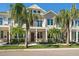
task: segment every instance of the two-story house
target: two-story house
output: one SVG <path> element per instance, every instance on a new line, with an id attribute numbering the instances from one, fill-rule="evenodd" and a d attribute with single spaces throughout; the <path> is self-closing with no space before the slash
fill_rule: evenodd
<path id="1" fill-rule="evenodd" d="M 13 26 L 13 22 L 14 23 L 12 19 L 11 20 L 9 12 L 0 12 L 0 40 L 3 41 L 7 41 L 7 39 L 9 43 L 10 39 L 10 26 Z"/>
<path id="2" fill-rule="evenodd" d="M 33 11 L 31 12 L 37 15 L 39 14 L 43 17 L 42 18 L 36 19 L 33 20 L 33 24 L 34 25 L 30 26 L 29 35 L 29 42 L 47 42 L 48 40 L 48 33 L 47 33 L 50 28 L 58 28 L 58 26 L 57 26 L 55 21 L 55 17 L 57 14 L 55 12 L 51 11 L 51 10 L 47 12 L 47 11 L 44 10 L 35 4 L 33 5 L 29 7 L 27 7 Z M 15 25 L 14 20 L 11 19 L 10 16 L 9 12 L 0 12 L 0 40 L 5 40 L 6 42 L 6 40 L 10 41 L 10 28 L 14 26 L 12 25 Z M 75 19 L 77 20 L 72 20 L 70 23 L 70 42 L 79 42 L 79 19 Z"/>
<path id="3" fill-rule="evenodd" d="M 72 20 L 70 23 L 70 40 L 71 42 L 75 42 L 78 43 L 79 41 L 79 19 L 74 19 L 76 20 Z"/>
<path id="4" fill-rule="evenodd" d="M 30 26 L 30 31 L 29 35 L 30 39 L 30 42 L 47 42 L 48 41 L 47 36 L 48 38 L 47 31 L 51 28 L 52 28 L 56 27 L 55 23 L 54 18 L 56 14 L 55 12 L 51 11 L 49 11 L 47 12 L 38 6 L 34 4 L 35 5 L 33 5 L 28 8 L 32 9 L 32 12 L 36 14 L 41 14 L 39 15 L 44 16 L 40 19 L 37 19 L 33 21 L 33 26 Z"/>

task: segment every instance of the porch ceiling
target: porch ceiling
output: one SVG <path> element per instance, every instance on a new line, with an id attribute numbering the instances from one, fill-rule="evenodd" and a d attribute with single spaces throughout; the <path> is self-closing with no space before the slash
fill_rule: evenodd
<path id="1" fill-rule="evenodd" d="M 45 29 L 37 29 L 37 31 L 41 32 L 45 31 Z M 29 31 L 34 32 L 36 31 L 36 29 L 32 29 Z"/>
<path id="2" fill-rule="evenodd" d="M 6 31 L 10 29 L 7 27 L 0 27 L 0 30 Z"/>

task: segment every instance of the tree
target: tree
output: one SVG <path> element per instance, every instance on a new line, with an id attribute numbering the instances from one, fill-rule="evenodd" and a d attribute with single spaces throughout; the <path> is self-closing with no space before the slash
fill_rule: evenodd
<path id="1" fill-rule="evenodd" d="M 19 39 L 18 39 L 20 35 L 26 34 L 25 33 L 25 32 L 23 28 L 19 27 L 14 27 L 12 28 L 11 29 L 11 36 L 13 37 L 17 36 L 18 42 L 19 44 Z"/>
<path id="2" fill-rule="evenodd" d="M 21 21 L 22 15 L 22 13 L 24 6 L 22 3 L 14 3 L 16 4 L 11 4 L 10 7 L 11 18 L 14 19 L 15 23 L 18 23 L 19 26 L 23 25 L 21 24 L 22 22 L 21 23 L 22 19 Z"/>
<path id="3" fill-rule="evenodd" d="M 22 26 L 22 22 L 21 17 L 22 19 L 22 13 L 24 5 L 20 3 L 14 3 L 16 4 L 11 4 L 10 6 L 10 10 L 11 18 L 15 21 L 13 22 L 17 23 L 19 28 Z M 17 39 L 18 38 L 19 41 L 19 35 L 18 33 L 17 37 L 18 35 Z"/>
<path id="4" fill-rule="evenodd" d="M 27 30 L 26 35 L 25 42 L 26 40 L 25 44 L 28 49 L 28 44 L 29 34 L 30 26 L 33 26 L 33 21 L 39 19 L 44 18 L 39 14 L 34 14 L 32 13 L 32 9 L 28 9 L 24 8 L 22 14 L 23 12 L 22 16 L 23 18 L 22 19 L 23 21 L 21 22 L 26 24 L 26 32 Z"/>
<path id="5" fill-rule="evenodd" d="M 56 43 L 60 38 L 60 33 L 61 35 L 60 29 L 52 28 L 54 29 L 49 29 L 48 31 L 48 35 L 49 35 L 51 39 L 52 37 L 55 41 Z"/>
<path id="6" fill-rule="evenodd" d="M 69 43 L 70 36 L 69 38 L 70 32 L 70 23 L 73 19 L 77 19 L 79 16 L 78 17 L 79 13 L 79 12 L 76 8 L 75 4 L 73 4 L 71 10 L 69 11 L 66 9 L 60 10 L 59 14 L 56 16 L 56 21 L 59 25 L 59 22 L 61 26 L 64 33 L 65 33 L 67 41 L 66 39 L 66 42 L 68 45 Z"/>

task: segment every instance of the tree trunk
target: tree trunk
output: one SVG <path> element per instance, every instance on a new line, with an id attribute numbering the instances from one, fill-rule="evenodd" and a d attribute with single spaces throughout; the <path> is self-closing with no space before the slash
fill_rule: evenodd
<path id="1" fill-rule="evenodd" d="M 28 29 L 26 32 L 25 43 L 25 47 L 28 48 Z"/>
<path id="2" fill-rule="evenodd" d="M 67 41 L 66 42 L 68 46 L 69 43 L 69 38 L 70 32 L 68 28 L 67 30 Z"/>
<path id="3" fill-rule="evenodd" d="M 19 34 L 17 34 L 17 35 L 18 45 L 19 43 Z"/>

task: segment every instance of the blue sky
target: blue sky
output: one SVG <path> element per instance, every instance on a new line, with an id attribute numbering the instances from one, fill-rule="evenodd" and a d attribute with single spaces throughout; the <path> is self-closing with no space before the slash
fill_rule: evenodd
<path id="1" fill-rule="evenodd" d="M 47 11 L 50 10 L 52 10 L 57 13 L 62 9 L 68 9 L 69 10 L 71 8 L 72 4 L 64 3 L 34 3 L 35 4 L 36 4 L 42 8 Z M 8 11 L 10 8 L 10 3 L 0 3 L 0 12 L 4 11 Z M 32 5 L 33 3 L 25 3 L 23 4 L 28 7 Z M 76 6 L 79 10 L 79 4 L 76 4 Z"/>

